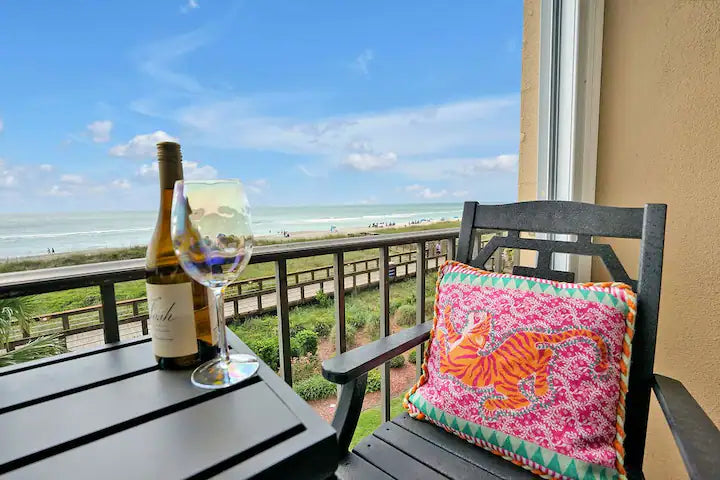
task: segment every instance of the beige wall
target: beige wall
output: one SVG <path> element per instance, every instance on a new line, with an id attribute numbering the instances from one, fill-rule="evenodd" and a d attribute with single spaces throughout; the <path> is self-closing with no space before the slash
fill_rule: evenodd
<path id="1" fill-rule="evenodd" d="M 716 424 L 720 425 L 720 286 L 720 179 L 720 2 L 695 0 L 606 0 L 600 107 L 596 203 L 605 205 L 638 206 L 648 202 L 668 203 L 668 218 L 660 320 L 655 371 L 680 379 L 706 410 Z M 539 42 L 538 1 L 526 2 L 523 63 L 519 199 L 535 199 L 535 192 L 529 185 L 536 176 L 537 152 L 537 51 Z M 648 479 L 680 479 L 687 478 L 667 426 L 653 400 L 648 438 L 645 473 Z M 620 257 L 636 274 L 637 243 L 626 241 L 614 243 Z M 601 268 L 593 268 L 597 276 L 602 276 Z"/>
<path id="2" fill-rule="evenodd" d="M 520 201 L 536 199 L 537 183 L 538 90 L 540 47 L 540 0 L 526 0 L 524 6 L 522 56 L 520 137 L 519 154 L 518 189 L 518 197 Z"/>

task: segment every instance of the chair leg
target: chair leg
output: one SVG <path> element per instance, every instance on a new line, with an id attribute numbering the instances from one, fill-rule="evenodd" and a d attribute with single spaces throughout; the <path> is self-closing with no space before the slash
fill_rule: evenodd
<path id="1" fill-rule="evenodd" d="M 332 423 L 337 432 L 339 451 L 339 457 L 346 455 L 356 427 L 360 415 L 365 393 L 367 380 L 367 372 L 348 383 L 341 385 L 340 396 Z"/>

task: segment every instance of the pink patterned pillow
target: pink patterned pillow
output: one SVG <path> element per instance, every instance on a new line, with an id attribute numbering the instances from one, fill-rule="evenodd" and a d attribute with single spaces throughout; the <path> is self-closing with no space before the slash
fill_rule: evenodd
<path id="1" fill-rule="evenodd" d="M 447 262 L 440 270 L 437 283 L 434 324 L 419 382 L 406 394 L 404 406 L 414 418 L 424 419 L 544 477 L 582 480 L 627 478 L 623 467 L 624 413 L 635 312 L 635 295 L 627 285 L 618 283 L 598 283 L 576 284 L 487 272 L 456 262 Z"/>

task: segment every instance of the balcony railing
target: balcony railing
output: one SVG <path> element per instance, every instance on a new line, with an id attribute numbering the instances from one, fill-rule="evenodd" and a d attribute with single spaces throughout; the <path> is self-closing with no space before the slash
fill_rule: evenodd
<path id="1" fill-rule="evenodd" d="M 334 297 L 335 327 L 335 345 L 337 353 L 346 351 L 345 326 L 345 292 L 352 289 L 379 286 L 380 298 L 380 336 L 390 335 L 389 271 L 391 264 L 395 266 L 397 278 L 416 276 L 416 323 L 425 322 L 425 272 L 437 268 L 442 261 L 454 258 L 458 229 L 437 230 L 264 246 L 255 249 L 250 263 L 275 262 L 275 276 L 250 279 L 237 283 L 226 298 L 226 316 L 256 314 L 275 310 L 277 314 L 281 377 L 292 386 L 289 312 L 290 306 L 312 300 L 313 292 L 321 289 Z M 148 333 L 145 299 L 115 301 L 115 284 L 144 278 L 144 260 L 138 259 L 11 273 L 0 275 L 0 298 L 17 297 L 85 287 L 99 287 L 102 304 L 40 316 L 39 324 L 50 321 L 53 325 L 49 328 L 19 333 L 20 338 L 13 340 L 11 347 L 20 345 L 39 335 L 60 332 L 63 337 L 102 329 L 104 343 L 112 343 L 121 340 L 121 326 L 133 324 L 142 336 Z M 287 260 L 333 254 L 333 264 L 291 273 L 287 271 Z M 378 257 L 345 263 L 344 256 L 346 252 L 378 248 Z M 389 404 L 389 369 L 386 364 L 381 370 L 381 395 L 384 405 Z M 442 255 L 427 255 L 426 242 L 443 242 Z M 478 231 L 474 248 L 480 248 L 494 231 Z M 503 257 L 498 254 L 486 268 L 497 271 L 503 270 Z M 388 248 L 410 244 L 414 249 L 391 255 Z M 77 322 L 71 319 L 84 315 L 95 318 Z M 252 309 L 247 306 L 250 301 L 255 305 Z M 58 317 L 62 326 L 58 331 Z M 274 296 L 274 301 L 265 301 Z"/>

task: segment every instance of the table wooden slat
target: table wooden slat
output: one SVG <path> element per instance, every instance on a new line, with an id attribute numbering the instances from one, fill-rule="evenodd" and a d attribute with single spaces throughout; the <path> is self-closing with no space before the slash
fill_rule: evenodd
<path id="1" fill-rule="evenodd" d="M 287 439 L 241 463 L 229 468 L 212 478 L 219 480 L 234 480 L 246 478 L 277 479 L 287 478 L 295 480 L 314 479 L 325 479 L 331 477 L 338 465 L 337 450 L 337 442 L 334 435 L 321 437 L 317 431 L 307 430 L 299 434 Z M 261 471 L 262 475 L 257 476 L 256 473 Z"/>
<path id="2" fill-rule="evenodd" d="M 68 449 L 80 443 L 85 443 L 161 415 L 169 410 L 179 410 L 189 401 L 208 393 L 191 385 L 188 371 L 165 372 L 156 370 L 115 382 L 57 398 L 0 415 L 0 432 L 12 432 L 13 442 L 7 442 L 0 451 L 0 473 L 16 466 L 28 463 L 39 456 L 45 456 L 51 452 L 39 453 L 49 449 L 55 452 Z M 102 407 L 111 404 L 111 409 Z"/>
<path id="3" fill-rule="evenodd" d="M 82 357 L 8 375 L 0 376 L 0 414 L 39 401 L 82 390 L 94 385 L 111 382 L 121 378 L 153 370 L 157 367 L 149 342 L 146 342 Z"/>
<path id="4" fill-rule="evenodd" d="M 6 473 L 6 478 L 16 479 L 57 478 L 89 479 L 166 478 L 183 478 L 200 474 L 204 476 L 227 469 L 230 465 L 240 462 L 285 439 L 296 435 L 304 429 L 302 424 L 265 383 L 259 382 L 151 421 Z"/>

